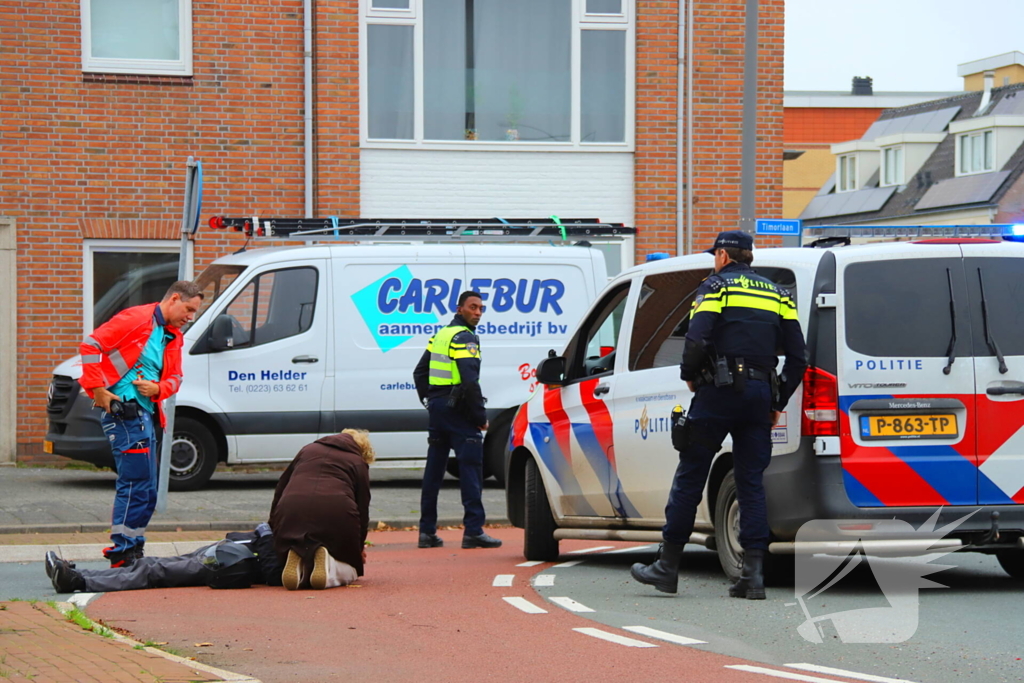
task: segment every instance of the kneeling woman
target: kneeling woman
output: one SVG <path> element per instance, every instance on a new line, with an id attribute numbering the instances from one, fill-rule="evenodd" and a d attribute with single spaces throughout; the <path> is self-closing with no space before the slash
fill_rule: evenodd
<path id="1" fill-rule="evenodd" d="M 370 495 L 368 466 L 374 459 L 374 452 L 366 430 L 345 429 L 339 434 L 324 437 L 302 449 L 281 477 L 277 485 L 270 515 L 277 555 L 283 564 L 282 583 L 289 591 L 307 586 L 318 589 L 347 585 L 363 574 L 365 557 L 364 546 L 368 529 Z"/>

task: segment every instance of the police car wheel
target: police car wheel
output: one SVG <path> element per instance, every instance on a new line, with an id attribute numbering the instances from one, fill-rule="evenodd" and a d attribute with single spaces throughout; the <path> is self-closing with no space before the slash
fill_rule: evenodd
<path id="1" fill-rule="evenodd" d="M 1024 551 L 1018 550 L 1003 550 L 996 553 L 998 561 L 1007 574 L 1016 579 L 1024 579 Z"/>
<path id="2" fill-rule="evenodd" d="M 508 447 L 509 437 L 514 411 L 509 411 L 495 418 L 486 434 L 484 448 L 484 477 L 493 476 L 501 488 L 505 486 L 506 453 Z"/>
<path id="3" fill-rule="evenodd" d="M 527 460 L 525 482 L 524 547 L 524 555 L 527 560 L 536 561 L 555 561 L 559 555 L 559 541 L 554 538 L 555 524 L 541 474 L 535 460 L 531 459 Z"/>
<path id="4" fill-rule="evenodd" d="M 740 577 L 742 565 L 742 548 L 739 543 L 739 505 L 736 496 L 736 487 L 733 472 L 729 471 L 725 476 L 720 486 L 715 508 L 714 524 L 716 545 L 720 563 L 726 575 L 732 582 Z"/>
<path id="5" fill-rule="evenodd" d="M 202 489 L 208 483 L 216 467 L 218 459 L 218 451 L 215 439 L 207 427 L 197 420 L 187 417 L 175 417 L 174 436 L 171 447 L 171 455 L 169 489 L 173 491 L 186 491 Z"/>
<path id="6" fill-rule="evenodd" d="M 446 470 L 448 474 L 457 479 L 458 479 L 460 474 L 458 461 L 454 456 L 450 456 L 446 464 Z"/>

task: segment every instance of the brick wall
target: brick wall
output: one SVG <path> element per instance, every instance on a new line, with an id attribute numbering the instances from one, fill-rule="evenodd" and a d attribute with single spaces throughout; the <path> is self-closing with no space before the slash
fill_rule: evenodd
<path id="1" fill-rule="evenodd" d="M 693 185 L 694 249 L 711 241 L 719 230 L 740 228 L 742 118 L 746 3 L 742 0 L 705 0 L 694 4 L 693 125 Z M 679 2 L 649 2 L 639 1 L 637 13 L 637 91 L 635 177 L 636 191 L 637 259 L 642 262 L 645 254 L 656 250 L 676 254 L 677 188 L 676 160 L 677 140 L 677 81 Z M 757 216 L 773 217 L 781 216 L 782 122 L 784 22 L 784 0 L 760 0 L 759 7 L 758 140 L 756 194 Z"/>
<path id="2" fill-rule="evenodd" d="M 297 215 L 303 213 L 303 29 L 301 0 L 272 3 L 245 0 L 235 3 L 193 1 L 194 76 L 189 78 L 82 75 L 80 51 L 80 3 L 65 1 L 8 3 L 0 11 L 5 43 L 0 50 L 0 91 L 5 115 L 0 125 L 0 214 L 18 218 L 19 278 L 19 453 L 24 461 L 40 454 L 45 425 L 45 394 L 53 365 L 76 352 L 82 333 L 82 238 L 176 238 L 182 202 L 186 159 L 190 154 L 204 161 L 204 217 L 217 213 L 259 212 Z M 357 118 L 355 3 L 320 0 L 321 26 L 329 32 L 317 47 L 335 72 L 317 86 L 345 126 Z M 323 140 L 332 167 L 323 179 L 330 189 L 320 197 L 334 211 L 351 213 L 358 179 L 356 133 L 337 134 L 331 129 Z M 238 236 L 200 231 L 196 251 L 197 268 L 242 243 Z"/>

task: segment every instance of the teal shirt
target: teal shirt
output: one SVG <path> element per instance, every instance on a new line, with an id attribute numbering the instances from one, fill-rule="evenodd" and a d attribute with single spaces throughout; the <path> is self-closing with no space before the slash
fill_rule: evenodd
<path id="1" fill-rule="evenodd" d="M 143 379 L 155 382 L 159 382 L 161 376 L 164 353 L 167 344 L 173 336 L 165 327 L 163 317 L 158 306 L 154 315 L 156 319 L 153 330 L 136 364 L 111 389 L 112 393 L 121 397 L 122 401 L 134 400 L 142 407 L 151 413 L 155 413 L 156 405 L 153 399 L 142 396 L 132 382 L 137 379 Z"/>

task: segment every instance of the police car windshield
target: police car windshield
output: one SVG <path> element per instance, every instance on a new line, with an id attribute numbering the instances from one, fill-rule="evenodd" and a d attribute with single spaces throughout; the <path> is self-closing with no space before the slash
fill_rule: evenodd
<path id="1" fill-rule="evenodd" d="M 195 281 L 201 286 L 204 297 L 200 310 L 192 324 L 195 324 L 234 281 L 246 270 L 246 266 L 213 264 L 204 270 Z"/>

